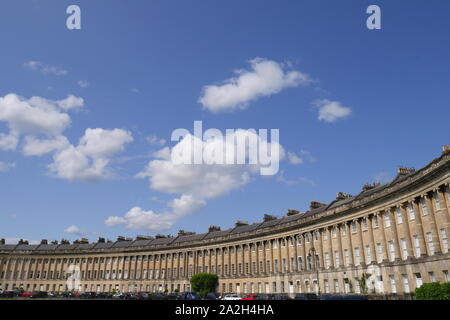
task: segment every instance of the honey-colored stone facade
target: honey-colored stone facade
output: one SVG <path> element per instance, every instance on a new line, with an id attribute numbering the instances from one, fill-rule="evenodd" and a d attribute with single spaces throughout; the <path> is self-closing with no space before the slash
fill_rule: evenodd
<path id="1" fill-rule="evenodd" d="M 200 271 L 219 274 L 218 292 L 223 293 L 285 293 L 289 294 L 310 292 L 335 293 L 365 292 L 383 294 L 400 294 L 412 292 L 423 283 L 437 281 L 443 282 L 450 281 L 449 275 L 450 195 L 450 151 L 444 151 L 442 155 L 420 170 L 399 169 L 399 174 L 393 182 L 380 186 L 370 186 L 357 196 L 339 195 L 338 199 L 327 205 L 315 203 L 313 208 L 305 213 L 290 212 L 289 216 L 248 226 L 249 231 L 241 232 L 211 230 L 204 234 L 149 240 L 147 245 L 139 246 L 141 242 L 122 239 L 103 248 L 99 244 L 55 245 L 0 245 L 0 289 L 11 290 L 19 286 L 28 291 L 52 291 L 61 292 L 67 290 L 68 267 L 72 265 L 78 266 L 80 271 L 80 292 L 109 292 L 116 290 L 127 292 L 186 291 L 190 289 L 189 278 Z"/>

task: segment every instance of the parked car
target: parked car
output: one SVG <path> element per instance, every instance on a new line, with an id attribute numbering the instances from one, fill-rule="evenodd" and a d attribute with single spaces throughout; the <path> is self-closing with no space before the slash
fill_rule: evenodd
<path id="1" fill-rule="evenodd" d="M 180 294 L 178 293 L 172 293 L 167 296 L 168 300 L 179 300 L 180 298 Z"/>
<path id="2" fill-rule="evenodd" d="M 85 299 L 93 299 L 97 297 L 97 294 L 94 292 L 83 292 L 85 293 L 81 293 L 80 298 Z"/>
<path id="3" fill-rule="evenodd" d="M 113 295 L 110 293 L 101 292 L 99 293 L 95 293 L 95 298 L 98 299 L 108 299 L 112 298 Z"/>
<path id="4" fill-rule="evenodd" d="M 15 297 L 15 293 L 12 291 L 3 291 L 1 295 L 0 296 L 2 298 L 13 298 Z"/>
<path id="5" fill-rule="evenodd" d="M 275 295 L 273 299 L 274 300 L 291 300 L 291 298 L 287 295 Z"/>
<path id="6" fill-rule="evenodd" d="M 218 300 L 220 299 L 220 295 L 218 293 L 210 292 L 212 293 L 207 293 L 204 298 L 206 300 Z"/>
<path id="7" fill-rule="evenodd" d="M 271 300 L 274 298 L 271 295 L 267 294 L 260 294 L 256 296 L 255 299 L 258 300 Z"/>
<path id="8" fill-rule="evenodd" d="M 225 295 L 222 299 L 223 300 L 240 300 L 243 298 L 240 295 L 236 294 L 229 294 Z"/>
<path id="9" fill-rule="evenodd" d="M 298 293 L 300 294 L 296 294 L 294 298 L 296 300 L 318 300 L 319 298 L 316 294 L 312 293 Z"/>
<path id="10" fill-rule="evenodd" d="M 149 300 L 151 296 L 150 295 L 149 293 L 143 292 L 139 292 L 137 295 L 139 300 Z"/>
<path id="11" fill-rule="evenodd" d="M 32 293 L 30 292 L 24 292 L 20 295 L 23 297 L 31 297 L 32 295 Z"/>
<path id="12" fill-rule="evenodd" d="M 168 300 L 168 296 L 163 293 L 159 292 L 152 294 L 151 297 L 152 300 Z"/>
<path id="13" fill-rule="evenodd" d="M 35 292 L 29 297 L 32 298 L 46 298 L 48 297 L 48 293 L 44 291 L 38 291 L 40 292 Z"/>
<path id="14" fill-rule="evenodd" d="M 257 297 L 259 296 L 252 294 L 248 295 L 243 296 L 241 300 L 257 300 Z"/>
<path id="15" fill-rule="evenodd" d="M 200 300 L 201 298 L 197 293 L 193 292 L 185 292 L 181 294 L 180 299 L 181 300 Z"/>

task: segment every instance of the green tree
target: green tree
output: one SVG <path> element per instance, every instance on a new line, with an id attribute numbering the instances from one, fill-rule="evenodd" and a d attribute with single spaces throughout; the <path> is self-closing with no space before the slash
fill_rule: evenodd
<path id="1" fill-rule="evenodd" d="M 416 300 L 448 300 L 449 298 L 449 288 L 450 288 L 448 284 L 441 284 L 437 282 L 433 283 L 429 283 L 423 284 L 419 289 L 418 287 L 415 291 L 415 296 Z"/>
<path id="2" fill-rule="evenodd" d="M 216 274 L 206 273 L 200 273 L 193 275 L 190 280 L 192 289 L 192 290 L 197 293 L 202 297 L 206 294 L 210 292 L 215 292 L 218 284 L 218 277 Z"/>

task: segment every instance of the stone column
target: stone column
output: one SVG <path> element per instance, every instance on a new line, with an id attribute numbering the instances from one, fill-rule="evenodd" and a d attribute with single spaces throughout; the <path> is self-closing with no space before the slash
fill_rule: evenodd
<path id="1" fill-rule="evenodd" d="M 421 249 L 421 256 L 426 256 L 429 252 L 427 244 L 426 246 L 425 233 L 423 227 L 421 214 L 421 210 L 419 208 L 418 202 L 414 200 L 410 202 L 413 207 L 415 212 L 415 226 L 416 224 L 415 230 L 419 240 L 419 244 Z"/>
<path id="2" fill-rule="evenodd" d="M 355 265 L 353 247 L 352 234 L 351 225 L 351 221 L 347 221 L 349 222 L 346 222 L 348 238 L 349 245 L 348 249 L 350 258 L 350 266 Z"/>
<path id="3" fill-rule="evenodd" d="M 369 244 L 371 252 L 371 261 L 369 262 L 370 264 L 376 261 L 376 257 L 377 253 L 376 251 L 374 235 L 373 230 L 373 225 L 372 221 L 373 215 L 370 215 L 366 217 L 367 221 L 369 238 Z"/>
<path id="4" fill-rule="evenodd" d="M 436 189 L 432 192 L 431 196 L 425 195 L 423 196 L 426 202 L 428 209 L 430 225 L 431 225 L 431 230 L 434 244 L 435 254 L 439 254 L 443 252 L 443 249 L 441 245 L 439 234 L 439 230 L 436 218 L 435 209 L 435 208 L 431 199 L 434 195 Z"/>

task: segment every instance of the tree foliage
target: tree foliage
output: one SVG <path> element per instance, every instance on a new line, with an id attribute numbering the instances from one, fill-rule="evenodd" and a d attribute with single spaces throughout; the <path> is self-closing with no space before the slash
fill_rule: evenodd
<path id="1" fill-rule="evenodd" d="M 206 273 L 200 273 L 193 275 L 190 280 L 192 289 L 192 291 L 193 291 L 197 293 L 202 297 L 206 294 L 211 292 L 215 292 L 218 284 L 218 277 L 216 274 Z"/>
<path id="2" fill-rule="evenodd" d="M 415 300 L 450 300 L 450 283 L 446 283 L 442 284 L 437 282 L 434 283 L 428 283 L 424 284 L 420 287 L 415 290 Z"/>

